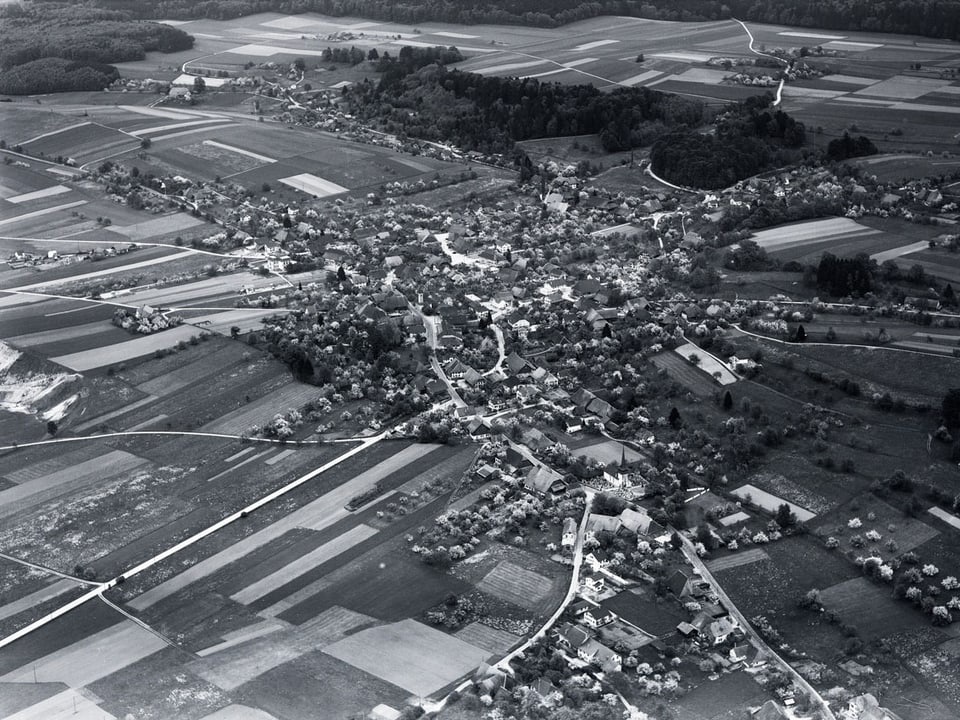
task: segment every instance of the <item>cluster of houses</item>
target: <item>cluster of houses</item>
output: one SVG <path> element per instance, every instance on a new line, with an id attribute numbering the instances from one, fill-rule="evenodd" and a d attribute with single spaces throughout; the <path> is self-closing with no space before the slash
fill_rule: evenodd
<path id="1" fill-rule="evenodd" d="M 620 577 L 612 567 L 611 557 L 603 550 L 595 547 L 585 551 L 578 600 L 569 608 L 572 619 L 556 628 L 554 634 L 557 643 L 567 654 L 604 671 L 622 671 L 627 663 L 641 668 L 661 661 L 668 647 L 673 647 L 678 656 L 697 648 L 702 656 L 711 659 L 717 671 L 730 672 L 743 667 L 761 665 L 754 648 L 743 640 L 745 636 L 738 623 L 725 609 L 710 585 L 687 566 L 676 568 L 666 579 L 667 596 L 657 600 L 648 599 L 648 593 L 636 590 L 636 581 Z M 661 547 L 670 542 L 670 535 L 642 510 L 626 508 L 618 515 L 590 514 L 586 531 L 635 534 L 640 541 Z M 572 549 L 576 536 L 576 524 L 569 519 L 564 523 L 561 542 L 565 549 Z M 642 579 L 652 584 L 653 578 L 640 573 Z"/>

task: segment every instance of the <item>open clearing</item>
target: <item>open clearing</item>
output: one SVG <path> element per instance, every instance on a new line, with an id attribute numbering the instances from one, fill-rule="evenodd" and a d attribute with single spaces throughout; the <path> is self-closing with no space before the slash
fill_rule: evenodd
<path id="1" fill-rule="evenodd" d="M 800 522 L 806 522 L 815 517 L 815 514 L 805 509 L 749 484 L 745 484 L 731 493 L 744 500 L 749 496 L 752 502 L 765 510 L 775 513 L 780 505 L 785 503 L 790 506 L 791 511 L 795 514 Z"/>
<path id="2" fill-rule="evenodd" d="M 541 601 L 549 595 L 553 584 L 552 580 L 537 573 L 523 568 L 506 560 L 501 562 L 482 579 L 477 585 L 478 589 L 519 606 L 533 610 L 539 610 Z"/>
<path id="3" fill-rule="evenodd" d="M 413 620 L 404 620 L 400 622 L 363 630 L 325 648 L 326 653 L 397 686 L 401 687 L 418 696 L 427 696 L 473 670 L 488 657 L 489 652 Z"/>
<path id="4" fill-rule="evenodd" d="M 601 442 L 571 447 L 572 454 L 576 456 L 586 456 L 604 465 L 619 464 L 622 459 L 628 464 L 644 459 L 642 455 L 624 444 L 613 440 L 607 440 Z"/>

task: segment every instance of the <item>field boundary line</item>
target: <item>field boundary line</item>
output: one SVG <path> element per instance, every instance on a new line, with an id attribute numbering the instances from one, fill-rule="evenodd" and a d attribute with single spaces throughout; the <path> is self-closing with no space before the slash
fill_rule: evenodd
<path id="1" fill-rule="evenodd" d="M 0 552 L 0 558 L 12 562 L 36 569 L 86 586 L 94 586 L 99 583 L 91 581 L 50 568 L 49 567 Z"/>
<path id="2" fill-rule="evenodd" d="M 213 433 L 193 431 L 174 431 L 125 431 L 78 437 L 62 438 L 9 445 L 0 447 L 0 451 L 6 451 L 29 447 L 41 446 L 62 443 L 85 441 L 116 437 L 133 436 L 191 436 L 238 440 L 248 442 L 256 442 L 291 445 L 315 445 L 328 444 L 329 441 L 321 440 L 300 440 L 292 442 L 271 438 L 265 438 L 219 433 Z M 345 438 L 335 442 L 362 442 L 371 438 Z"/>
<path id="3" fill-rule="evenodd" d="M 124 572 L 105 582 L 99 583 L 88 592 L 45 616 L 40 618 L 0 640 L 0 648 L 7 646 L 95 598 L 108 590 L 121 584 L 130 578 L 146 570 L 241 519 L 246 518 L 248 514 L 283 496 L 337 465 L 367 449 L 386 437 L 389 431 L 384 432 L 366 439 L 361 443 L 320 466 L 227 516 Z"/>

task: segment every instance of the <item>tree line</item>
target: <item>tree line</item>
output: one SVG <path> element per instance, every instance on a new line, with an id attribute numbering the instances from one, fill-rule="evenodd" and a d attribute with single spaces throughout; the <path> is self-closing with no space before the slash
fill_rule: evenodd
<path id="1" fill-rule="evenodd" d="M 771 2 L 756 0 L 540 0 L 331 0 L 166 0 L 148 3 L 137 0 L 96 0 L 99 7 L 128 10 L 142 17 L 161 19 L 184 19 L 207 18 L 225 20 L 263 12 L 299 13 L 312 12 L 335 16 L 357 16 L 407 24 L 430 21 L 466 24 L 510 24 L 551 27 L 603 15 L 616 15 L 675 21 L 714 21 L 735 17 L 756 22 L 784 25 L 854 31 L 903 33 L 960 40 L 960 13 L 955 0 L 890 0 L 880 3 L 869 0 L 836 0 L 827 4 L 810 0 L 778 0 Z"/>
<path id="2" fill-rule="evenodd" d="M 17 4 L 3 5 L 0 13 L 0 92 L 15 94 L 101 89 L 116 79 L 116 69 L 105 67 L 109 63 L 141 60 L 149 51 L 174 52 L 193 47 L 193 38 L 181 30 L 161 23 L 135 20 L 132 13 L 81 5 L 56 2 L 44 2 L 25 6 Z"/>

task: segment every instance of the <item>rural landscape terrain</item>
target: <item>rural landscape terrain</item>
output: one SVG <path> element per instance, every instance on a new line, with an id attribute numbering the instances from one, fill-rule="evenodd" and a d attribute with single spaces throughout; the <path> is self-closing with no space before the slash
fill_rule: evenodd
<path id="1" fill-rule="evenodd" d="M 0 2 L 0 718 L 229 720 L 576 720 L 954 720 L 960 716 L 960 6 L 903 0 L 876 9 L 851 0 L 835 12 L 785 1 L 778 13 L 743 3 L 472 3 L 231 0 L 212 3 Z"/>

